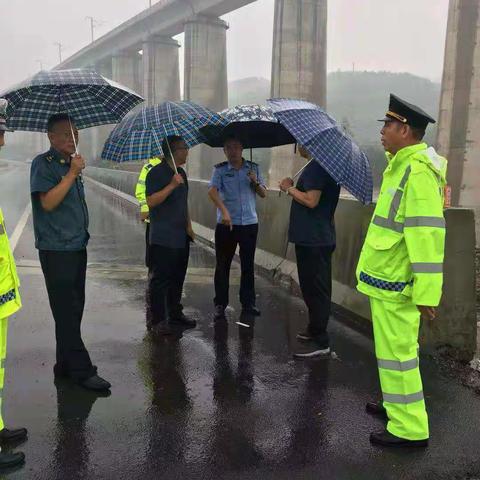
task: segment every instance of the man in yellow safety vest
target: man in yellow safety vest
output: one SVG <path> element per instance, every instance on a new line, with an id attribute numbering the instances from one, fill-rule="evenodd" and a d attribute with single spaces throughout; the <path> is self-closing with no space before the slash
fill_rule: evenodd
<path id="1" fill-rule="evenodd" d="M 367 413 L 388 415 L 388 422 L 385 430 L 371 434 L 370 440 L 373 444 L 398 447 L 407 446 L 423 447 L 428 445 L 429 431 L 418 358 L 418 336 L 420 319 L 433 320 L 442 295 L 445 225 L 443 213 L 443 196 L 446 179 L 447 161 L 422 141 L 427 125 L 436 121 L 421 109 L 391 94 L 390 104 L 381 133 L 382 143 L 387 153 L 388 165 L 384 172 L 382 186 L 357 267 L 358 290 L 370 297 L 376 352 L 383 402 L 367 404 Z"/>
<path id="2" fill-rule="evenodd" d="M 146 178 L 151 169 L 161 163 L 162 159 L 158 157 L 153 157 L 141 169 L 136 185 L 135 194 L 140 206 L 140 220 L 145 223 L 145 263 L 150 273 L 150 243 L 149 239 L 150 231 L 150 225 L 149 208 L 146 199 Z M 146 296 L 146 319 L 147 329 L 150 330 L 152 326 L 150 300 L 150 295 L 147 287 Z"/>
<path id="3" fill-rule="evenodd" d="M 20 309 L 22 305 L 19 290 L 20 284 L 13 256 L 8 239 L 2 211 L 0 207 L 0 393 L 3 389 L 5 373 L 4 366 L 6 355 L 7 334 L 8 326 L 8 318 Z M 5 428 L 0 409 L 0 445 L 10 442 L 24 441 L 27 437 L 27 432 L 26 428 L 12 429 Z M 11 468 L 22 464 L 25 460 L 25 456 L 23 452 L 8 453 L 0 451 L 0 469 Z M 5 131 L 11 131 L 6 126 L 6 110 L 9 103 L 5 100 L 0 98 L 0 149 L 4 144 L 4 137 Z M 0 397 L 0 407 L 2 402 Z"/>

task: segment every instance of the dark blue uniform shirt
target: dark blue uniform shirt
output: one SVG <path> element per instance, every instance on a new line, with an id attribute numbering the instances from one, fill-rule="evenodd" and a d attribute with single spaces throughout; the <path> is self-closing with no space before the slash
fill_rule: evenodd
<path id="1" fill-rule="evenodd" d="M 321 190 L 321 195 L 320 200 L 317 206 L 312 209 L 302 205 L 294 200 L 292 200 L 290 216 L 289 241 L 297 245 L 306 246 L 334 246 L 336 242 L 334 219 L 334 215 L 338 202 L 340 190 L 339 186 L 321 166 L 316 161 L 312 161 L 305 169 L 298 180 L 296 187 L 299 191 L 306 192 L 312 190 Z"/>
<path id="2" fill-rule="evenodd" d="M 171 248 L 186 248 L 188 240 L 187 232 L 188 212 L 188 183 L 185 171 L 180 167 L 178 167 L 178 172 L 183 178 L 185 183 L 179 186 L 166 198 L 164 202 L 150 209 L 150 243 L 154 245 L 158 245 Z M 162 162 L 150 170 L 146 178 L 146 196 L 148 197 L 163 189 L 171 182 L 174 172 L 167 162 Z"/>
<path id="3" fill-rule="evenodd" d="M 85 249 L 89 239 L 88 227 L 89 219 L 82 178 L 78 176 L 74 183 L 61 203 L 57 208 L 50 212 L 44 210 L 40 201 L 40 193 L 45 193 L 58 185 L 70 169 L 70 161 L 63 158 L 61 154 L 52 148 L 47 152 L 39 155 L 33 160 L 30 175 L 31 198 L 36 248 L 40 250 L 69 251 L 76 251 Z"/>

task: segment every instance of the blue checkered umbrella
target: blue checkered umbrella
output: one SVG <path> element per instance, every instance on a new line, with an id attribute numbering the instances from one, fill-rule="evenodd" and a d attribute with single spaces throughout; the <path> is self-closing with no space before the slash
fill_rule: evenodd
<path id="1" fill-rule="evenodd" d="M 161 145 L 163 140 L 166 136 L 175 135 L 181 136 L 190 148 L 206 141 L 206 137 L 199 131 L 201 127 L 208 124 L 225 126 L 228 121 L 220 115 L 200 105 L 188 101 L 176 102 L 168 101 L 157 105 L 142 108 L 140 111 L 131 113 L 120 122 L 111 133 L 105 144 L 102 154 L 103 159 L 119 162 L 132 161 L 144 161 L 150 158 L 163 155 Z"/>
<path id="2" fill-rule="evenodd" d="M 300 100 L 279 98 L 266 101 L 274 112 L 276 117 L 295 138 L 297 142 L 305 147 L 310 154 L 331 176 L 336 182 L 346 188 L 352 195 L 365 204 L 372 202 L 373 180 L 368 158 L 336 122 L 336 121 L 315 104 Z"/>
<path id="3" fill-rule="evenodd" d="M 225 138 L 233 136 L 241 141 L 245 148 L 268 148 L 295 143 L 295 140 L 288 130 L 278 121 L 271 109 L 265 106 L 253 104 L 255 105 L 240 105 L 221 111 L 220 114 L 228 120 L 228 125 L 224 126 L 212 125 L 208 125 L 201 130 L 206 135 L 207 139 L 206 144 L 212 147 L 223 147 Z"/>
<path id="4" fill-rule="evenodd" d="M 125 114 L 135 106 L 143 101 L 142 97 L 125 87 L 100 75 L 93 70 L 77 69 L 70 70 L 42 71 L 25 81 L 1 93 L 0 97 L 6 98 L 9 102 L 7 111 L 9 127 L 15 130 L 47 132 L 47 123 L 50 116 L 57 113 L 67 113 L 75 120 L 75 124 L 78 129 L 107 124 L 116 123 L 123 118 Z"/>

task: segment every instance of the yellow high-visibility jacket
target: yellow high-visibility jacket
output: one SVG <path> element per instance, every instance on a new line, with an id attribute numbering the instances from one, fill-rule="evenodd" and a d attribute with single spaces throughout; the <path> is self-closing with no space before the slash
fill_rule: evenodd
<path id="1" fill-rule="evenodd" d="M 9 317 L 22 307 L 19 291 L 20 282 L 18 277 L 14 260 L 7 235 L 2 211 L 0 208 L 0 319 Z"/>
<path id="2" fill-rule="evenodd" d="M 368 296 L 391 302 L 412 302 L 416 305 L 431 306 L 438 306 L 442 295 L 445 234 L 445 222 L 443 214 L 444 188 L 446 184 L 447 160 L 437 154 L 433 148 L 423 143 L 403 148 L 394 156 L 387 154 L 389 163 L 383 175 L 381 190 L 362 250 L 357 268 L 357 289 Z"/>
<path id="3" fill-rule="evenodd" d="M 148 213 L 149 209 L 146 200 L 146 178 L 150 170 L 157 165 L 161 163 L 162 159 L 155 157 L 150 159 L 148 163 L 143 166 L 140 172 L 135 191 L 135 195 L 140 205 L 140 211 L 143 213 Z"/>

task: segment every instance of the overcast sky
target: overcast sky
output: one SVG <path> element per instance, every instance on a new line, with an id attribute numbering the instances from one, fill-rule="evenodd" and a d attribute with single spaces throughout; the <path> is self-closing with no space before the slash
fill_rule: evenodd
<path id="1" fill-rule="evenodd" d="M 448 0 L 330 0 L 328 26 L 328 70 L 351 70 L 354 63 L 356 70 L 386 70 L 398 72 L 407 72 L 437 80 L 441 80 L 448 7 Z M 1 49 L 0 90 L 40 70 L 40 61 L 44 68 L 52 68 L 58 61 L 58 48 L 54 42 L 62 42 L 64 59 L 90 42 L 90 24 L 86 17 L 93 16 L 100 22 L 96 29 L 97 38 L 148 6 L 148 0 L 0 0 L 0 41 Z M 231 25 L 228 34 L 228 63 L 230 80 L 253 76 L 270 78 L 274 0 L 257 0 L 255 3 L 222 17 Z"/>

